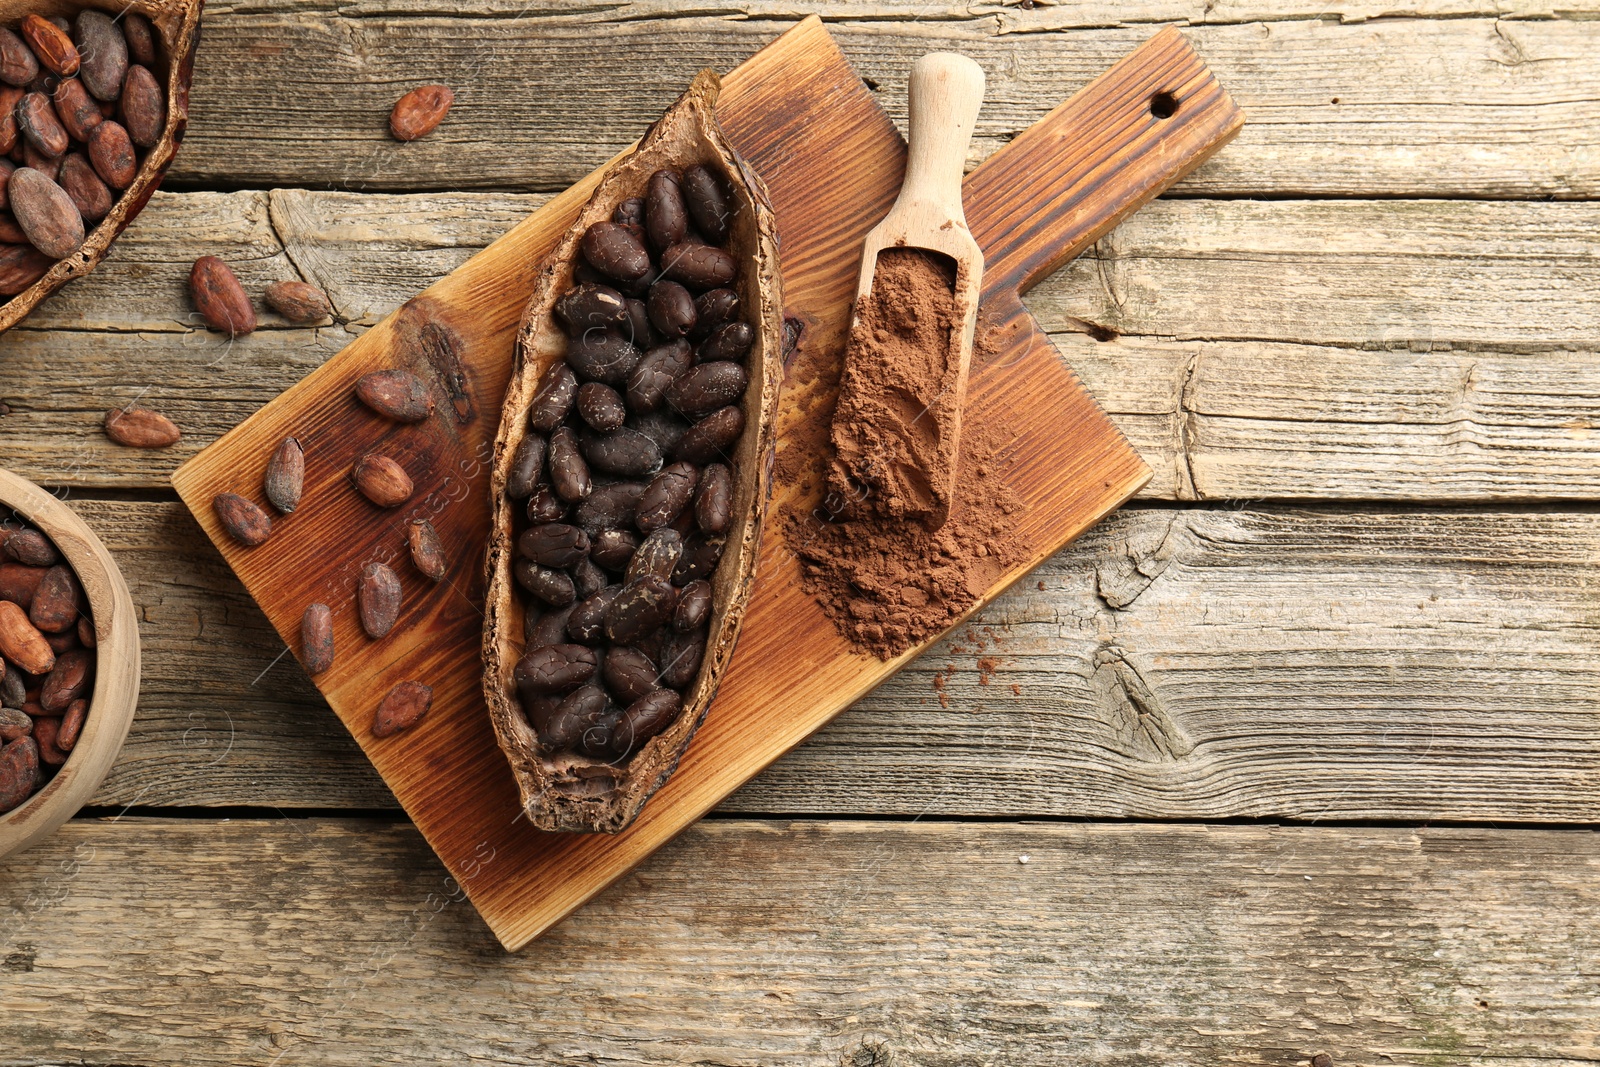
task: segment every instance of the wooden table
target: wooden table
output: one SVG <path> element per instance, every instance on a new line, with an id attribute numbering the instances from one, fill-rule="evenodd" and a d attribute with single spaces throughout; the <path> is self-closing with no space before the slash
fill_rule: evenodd
<path id="1" fill-rule="evenodd" d="M 1599 5 L 1470 0 L 1411 6 L 1248 3 L 1024 6 L 838 2 L 814 6 L 898 119 L 911 57 L 939 47 L 972 54 L 990 79 L 974 162 L 1167 22 L 1179 22 L 1251 118 L 1226 152 L 1033 293 L 1030 305 L 1157 474 L 1144 496 L 731 799 L 722 810 L 520 955 L 504 955 L 166 486 L 175 466 L 637 134 L 704 62 L 727 69 L 798 17 L 783 3 L 602 5 L 285 0 L 211 7 L 197 69 L 191 134 L 167 185 L 94 276 L 66 289 L 0 341 L 1 464 L 63 491 L 118 555 L 143 611 L 147 682 L 132 737 L 94 807 L 38 849 L 0 865 L 0 1063 L 239 1064 L 509 1063 L 924 1064 L 1303 1064 L 1579 1064 L 1600 1058 L 1600 348 Z M 312 331 L 273 322 L 235 344 L 199 329 L 182 282 L 199 253 L 227 258 L 252 290 L 298 274 L 330 291 L 342 324 Z M 97 430 L 103 409 L 138 397 L 180 421 L 185 441 L 164 454 L 116 449 Z M 398 147 L 382 131 L 389 102 L 431 79 L 458 87 L 456 111 L 430 140 Z"/>

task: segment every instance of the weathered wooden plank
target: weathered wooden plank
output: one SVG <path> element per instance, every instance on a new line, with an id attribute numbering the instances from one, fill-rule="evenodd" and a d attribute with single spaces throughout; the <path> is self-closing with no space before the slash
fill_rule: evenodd
<path id="1" fill-rule="evenodd" d="M 1048 111 L 1152 33 L 1150 24 L 1105 25 L 1120 20 L 1222 19 L 1229 25 L 1191 25 L 1185 32 L 1251 119 L 1240 138 L 1181 187 L 1190 192 L 1234 194 L 1424 195 L 1593 197 L 1600 189 L 1600 144 L 1590 117 L 1600 99 L 1600 74 L 1591 61 L 1599 29 L 1589 18 L 1522 21 L 1491 17 L 1499 12 L 1448 1 L 1421 9 L 1458 17 L 1339 23 L 1341 8 L 1285 3 L 1282 15 L 1249 3 L 1224 12 L 1184 6 L 1039 5 L 1037 9 L 833 5 L 830 29 L 896 118 L 903 118 L 905 74 L 914 55 L 946 47 L 971 54 L 986 70 L 989 85 L 972 152 L 978 160 Z M 567 16 L 491 3 L 466 17 L 440 6 L 404 6 L 300 3 L 293 8 L 210 10 L 194 93 L 195 121 L 172 174 L 173 182 L 260 186 L 287 184 L 346 189 L 564 188 L 637 136 L 703 65 L 729 70 L 802 14 L 797 8 L 695 6 L 681 17 L 663 17 L 662 5 L 587 7 Z M 388 108 L 405 88 L 430 79 L 450 83 L 459 94 L 449 122 L 424 141 L 400 146 L 384 133 Z M 1352 18 L 1416 10 L 1355 4 Z"/>
<path id="2" fill-rule="evenodd" d="M 1600 579 L 1600 513 L 1134 508 L 1119 514 L 982 613 L 965 633 L 937 646 L 727 802 L 732 811 L 1025 816 L 1593 821 L 1600 818 L 1600 651 L 1591 589 Z M 392 799 L 274 635 L 178 504 L 83 500 L 77 506 L 117 553 L 143 612 L 146 666 L 143 700 L 127 748 L 96 804 L 391 807 Z"/>
<path id="3" fill-rule="evenodd" d="M 1593 887 L 1600 870 L 1600 838 L 1586 832 L 1213 826 L 939 824 L 715 821 L 701 824 L 518 956 L 504 956 L 414 830 L 367 820 L 178 821 L 127 819 L 114 823 L 79 821 L 0 870 L 6 1026 L 2 1063 L 354 1064 L 432 1062 L 599 1062 L 621 1064 L 1301 1064 L 1324 1052 L 1336 1063 L 1566 1065 L 1593 1063 L 1600 995 L 1591 971 L 1600 946 Z"/>

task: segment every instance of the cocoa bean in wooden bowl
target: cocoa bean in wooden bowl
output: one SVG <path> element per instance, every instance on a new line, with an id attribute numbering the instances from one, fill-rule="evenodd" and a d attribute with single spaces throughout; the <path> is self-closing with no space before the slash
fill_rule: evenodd
<path id="1" fill-rule="evenodd" d="M 775 223 L 762 186 L 725 141 L 713 117 L 718 81 L 709 70 L 601 180 L 590 200 L 541 268 L 518 338 L 518 366 L 508 390 L 496 443 L 483 653 L 485 698 L 532 825 L 549 830 L 620 832 L 673 772 L 708 710 L 737 638 L 753 575 L 768 482 L 781 363 L 781 299 Z"/>
<path id="2" fill-rule="evenodd" d="M 183 137 L 203 0 L 145 0 L 99 5 L 36 4 L 18 0 L 0 0 L 0 179 L 8 225 L 0 236 L 0 332 L 12 327 L 61 286 L 94 270 L 115 239 L 147 203 L 169 166 Z"/>
<path id="3" fill-rule="evenodd" d="M 133 604 L 126 583 L 107 549 L 74 511 L 35 484 L 0 469 L 0 684 L 0 857 L 27 848 L 56 829 L 91 799 L 118 756 L 135 712 L 140 677 L 140 645 Z"/>

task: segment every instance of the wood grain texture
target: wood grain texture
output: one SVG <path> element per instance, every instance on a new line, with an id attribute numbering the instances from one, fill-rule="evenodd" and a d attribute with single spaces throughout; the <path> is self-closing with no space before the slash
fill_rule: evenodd
<path id="1" fill-rule="evenodd" d="M 983 159 L 1152 33 L 1147 22 L 1192 21 L 1187 35 L 1253 120 L 1234 148 L 1187 180 L 1184 192 L 1211 195 L 1593 197 L 1600 193 L 1600 139 L 1590 118 L 1600 103 L 1600 76 L 1592 59 L 1599 31 L 1590 5 L 1436 0 L 1398 5 L 1194 2 L 1185 4 L 998 5 L 835 3 L 822 8 L 845 52 L 898 121 L 904 118 L 904 75 L 915 56 L 933 50 L 960 50 L 983 65 L 990 85 L 972 156 Z M 813 5 L 697 4 L 677 18 L 668 4 L 523 7 L 521 3 L 474 5 L 470 14 L 437 2 L 374 1 L 210 8 L 194 104 L 199 120 L 179 158 L 173 180 L 216 187 L 291 185 L 370 190 L 493 188 L 561 190 L 622 148 L 669 103 L 703 64 L 727 70 Z M 449 121 L 424 141 L 398 146 L 384 132 L 388 109 L 403 91 L 429 79 L 448 82 L 458 93 Z M 602 94 L 574 93 L 574 85 L 604 85 Z M 615 77 L 618 56 L 629 59 L 627 78 Z"/>
<path id="2" fill-rule="evenodd" d="M 130 819 L 79 823 L 0 871 L 0 897 L 10 902 L 3 942 L 7 1065 L 70 1062 L 298 1067 L 443 1062 L 864 1065 L 1301 1064 L 1324 1052 L 1338 1064 L 1451 1065 L 1490 1061 L 1510 1067 L 1578 1067 L 1600 1056 L 1594 1025 L 1600 1002 L 1592 972 L 1600 941 L 1592 916 L 1600 838 L 1589 832 L 1168 826 L 1001 825 L 714 821 L 701 824 L 520 956 L 504 956 L 413 829 L 368 821 L 236 820 L 226 823 Z"/>
<path id="3" fill-rule="evenodd" d="M 1589 512 L 1187 509 L 1126 508 L 1052 560 L 725 801 L 723 811 L 902 816 L 1233 818 L 1600 821 L 1600 665 L 1591 590 L 1600 580 L 1600 517 Z M 142 612 L 147 668 L 139 714 L 124 755 L 94 802 L 106 806 L 248 806 L 287 809 L 397 808 L 389 792 L 180 504 L 76 500 L 75 506 L 118 557 Z M 1000 761 L 1009 769 L 1005 789 L 996 791 L 988 772 Z"/>

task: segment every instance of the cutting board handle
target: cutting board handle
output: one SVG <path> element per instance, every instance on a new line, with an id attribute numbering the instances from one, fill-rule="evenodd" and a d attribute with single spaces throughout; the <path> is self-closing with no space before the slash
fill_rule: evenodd
<path id="1" fill-rule="evenodd" d="M 985 253 L 984 298 L 1008 291 L 1023 293 L 1215 153 L 1239 131 L 1245 117 L 1199 57 L 1176 30 L 1168 26 L 972 171 L 963 185 L 969 229 Z"/>

